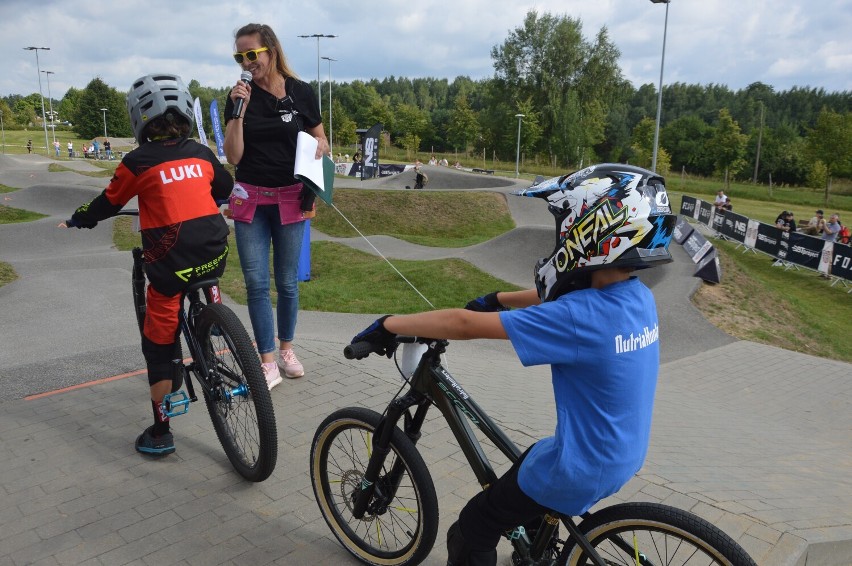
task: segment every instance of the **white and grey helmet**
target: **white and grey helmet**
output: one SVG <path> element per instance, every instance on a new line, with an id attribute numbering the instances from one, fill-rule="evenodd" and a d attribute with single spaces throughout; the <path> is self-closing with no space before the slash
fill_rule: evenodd
<path id="1" fill-rule="evenodd" d="M 588 273 L 594 270 L 609 267 L 645 268 L 672 261 L 668 249 L 676 219 L 670 207 L 663 177 L 651 171 L 633 166 L 609 163 L 591 166 L 578 172 L 544 181 L 527 189 L 519 190 L 516 194 L 546 199 L 556 222 L 556 245 L 550 256 L 539 260 L 534 268 L 536 285 L 541 301 L 550 301 L 573 289 L 587 286 Z"/>
<path id="2" fill-rule="evenodd" d="M 154 119 L 171 110 L 187 120 L 191 126 L 194 120 L 193 100 L 186 85 L 180 76 L 167 73 L 157 73 L 144 76 L 134 81 L 127 95 L 127 107 L 131 123 L 137 142 L 141 144 L 146 141 L 142 136 L 144 128 Z"/>

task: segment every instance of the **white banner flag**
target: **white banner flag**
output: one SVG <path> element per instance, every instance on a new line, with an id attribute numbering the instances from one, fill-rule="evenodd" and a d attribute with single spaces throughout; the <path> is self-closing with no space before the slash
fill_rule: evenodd
<path id="1" fill-rule="evenodd" d="M 194 101 L 193 107 L 195 118 L 198 134 L 198 140 L 201 144 L 206 146 L 208 145 L 206 136 L 203 127 L 202 112 L 200 100 L 197 96 Z"/>

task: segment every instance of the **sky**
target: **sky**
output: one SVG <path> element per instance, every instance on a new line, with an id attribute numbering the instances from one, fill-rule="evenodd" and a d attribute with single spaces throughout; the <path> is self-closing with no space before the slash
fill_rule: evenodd
<path id="1" fill-rule="evenodd" d="M 532 10 L 581 20 L 585 38 L 590 42 L 604 25 L 621 53 L 619 63 L 625 78 L 635 86 L 659 84 L 664 32 L 666 37 L 663 83 L 718 84 L 737 90 L 759 81 L 782 91 L 797 87 L 822 88 L 829 92 L 852 90 L 852 0 L 671 0 L 669 5 L 648 0 L 455 0 L 373 0 L 312 2 L 303 0 L 162 0 L 102 2 L 38 0 L 0 0 L 0 95 L 39 93 L 39 77 L 43 94 L 58 101 L 70 87 L 83 89 L 95 76 L 124 93 L 134 79 L 151 72 L 169 72 L 217 89 L 235 83 L 241 71 L 232 59 L 234 31 L 248 22 L 266 23 L 274 29 L 295 72 L 305 80 L 316 80 L 341 82 L 399 77 L 471 78 L 476 80 L 494 76 L 491 48 L 501 45 Z M 333 39 L 298 38 L 310 34 L 336 35 Z M 50 47 L 49 51 L 36 51 L 23 51 L 23 47 Z M 336 59 L 330 63 L 318 57 Z"/>

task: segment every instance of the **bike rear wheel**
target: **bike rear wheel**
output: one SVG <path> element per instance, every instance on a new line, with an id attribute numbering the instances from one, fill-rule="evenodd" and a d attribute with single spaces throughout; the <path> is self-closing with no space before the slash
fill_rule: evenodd
<path id="1" fill-rule="evenodd" d="M 209 376 L 198 376 L 208 384 L 203 388 L 206 403 L 215 431 L 228 458 L 237 472 L 247 480 L 257 482 L 267 479 L 275 468 L 277 457 L 277 433 L 271 397 L 262 372 L 258 355 L 247 332 L 238 317 L 226 306 L 219 304 L 207 304 L 201 311 L 196 322 L 196 336 L 209 372 Z"/>
<path id="2" fill-rule="evenodd" d="M 373 451 L 373 436 L 382 416 L 374 411 L 361 408 L 345 408 L 332 413 L 317 429 L 311 448 L 311 478 L 316 500 L 325 520 L 338 540 L 351 554 L 364 563 L 378 565 L 412 565 L 420 563 L 430 552 L 436 539 L 438 524 L 438 501 L 433 482 L 426 466 L 414 445 L 399 428 L 394 428 L 390 447 L 376 484 L 376 491 L 363 518 L 357 520 L 352 514 L 354 498 L 361 486 L 363 475 Z M 402 476 L 396 489 L 391 488 L 390 472 L 396 464 L 401 465 Z"/>
<path id="3" fill-rule="evenodd" d="M 742 547 L 721 530 L 703 519 L 680 509 L 656 503 L 624 503 L 605 508 L 588 517 L 578 526 L 607 565 L 648 565 L 663 566 L 704 565 L 755 566 L 755 563 Z M 564 552 L 567 559 L 559 563 L 573 566 L 594 564 L 577 545 Z"/>

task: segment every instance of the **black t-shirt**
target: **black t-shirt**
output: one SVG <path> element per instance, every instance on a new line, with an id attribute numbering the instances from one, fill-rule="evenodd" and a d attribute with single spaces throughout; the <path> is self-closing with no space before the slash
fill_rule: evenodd
<path id="1" fill-rule="evenodd" d="M 320 125 L 321 121 L 317 98 L 309 84 L 291 77 L 285 81 L 286 96 L 280 100 L 251 81 L 252 97 L 244 112 L 243 127 L 244 153 L 236 169 L 236 180 L 259 186 L 276 187 L 295 184 L 294 167 L 297 132 Z M 233 102 L 228 96 L 224 111 L 227 124 L 233 113 Z"/>

